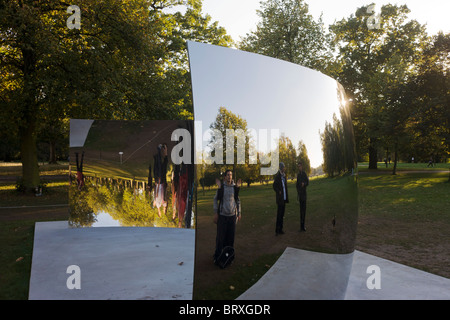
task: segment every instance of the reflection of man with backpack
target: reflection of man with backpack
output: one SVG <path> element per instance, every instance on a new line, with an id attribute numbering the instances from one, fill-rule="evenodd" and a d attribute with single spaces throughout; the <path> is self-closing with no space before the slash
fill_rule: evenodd
<path id="1" fill-rule="evenodd" d="M 240 189 L 240 180 L 236 186 L 232 179 L 232 170 L 226 170 L 224 174 L 224 179 L 223 184 L 219 185 L 219 187 L 214 198 L 214 222 L 217 226 L 216 249 L 214 255 L 214 262 L 222 267 L 226 267 L 226 263 L 221 260 L 225 254 L 221 255 L 223 250 L 231 250 L 226 252 L 234 257 L 234 250 L 230 248 L 234 248 L 235 229 L 237 221 L 241 220 L 240 209 L 239 191 Z"/>

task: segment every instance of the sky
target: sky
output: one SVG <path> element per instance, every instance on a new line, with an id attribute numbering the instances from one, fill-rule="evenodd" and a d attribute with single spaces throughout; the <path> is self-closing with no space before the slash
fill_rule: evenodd
<path id="1" fill-rule="evenodd" d="M 357 8 L 372 3 L 376 3 L 375 13 L 386 3 L 401 5 L 406 4 L 411 11 L 409 17 L 416 20 L 422 24 L 427 24 L 427 30 L 429 34 L 435 34 L 439 31 L 450 32 L 450 1 L 446 0 L 406 0 L 402 1 L 394 0 L 390 1 L 384 0 L 366 0 L 307 0 L 306 2 L 309 6 L 309 12 L 317 19 L 322 14 L 323 21 L 326 26 L 354 14 Z M 213 21 L 218 21 L 220 26 L 224 27 L 229 35 L 236 41 L 250 32 L 255 29 L 259 18 L 256 12 L 260 6 L 260 0 L 203 0 L 203 13 L 211 16 Z"/>
<path id="2" fill-rule="evenodd" d="M 196 134 L 196 147 L 202 146 L 205 152 L 209 136 L 207 130 L 218 114 L 219 107 L 223 107 L 246 120 L 248 129 L 254 129 L 257 136 L 256 146 L 259 151 L 268 152 L 275 147 L 274 140 L 277 136 L 272 135 L 272 130 L 277 130 L 279 135 L 288 137 L 296 149 L 300 140 L 305 143 L 312 168 L 318 167 L 324 161 L 319 131 L 323 132 L 326 122 L 331 123 L 334 115 L 340 116 L 336 81 L 322 73 L 288 62 L 256 54 L 218 46 L 189 42 L 188 44 L 192 81 L 194 105 L 194 117 L 197 123 L 201 122 L 201 127 L 196 125 L 196 133 L 202 132 L 202 136 Z"/>

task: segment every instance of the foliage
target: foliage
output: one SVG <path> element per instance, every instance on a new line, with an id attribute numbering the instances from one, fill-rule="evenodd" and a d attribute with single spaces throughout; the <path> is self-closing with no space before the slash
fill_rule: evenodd
<path id="1" fill-rule="evenodd" d="M 411 102 L 410 92 L 404 89 L 417 70 L 416 66 L 423 52 L 423 48 L 427 38 L 424 26 L 420 25 L 416 20 L 408 20 L 409 9 L 405 6 L 388 5 L 381 7 L 381 23 L 379 28 L 371 29 L 367 28 L 367 5 L 357 9 L 355 15 L 337 22 L 330 27 L 339 50 L 342 69 L 336 76 L 346 89 L 349 97 L 353 102 L 352 116 L 354 121 L 358 153 L 369 152 L 369 162 L 371 168 L 376 168 L 378 146 L 381 142 L 386 146 L 397 146 L 402 143 L 405 133 L 405 125 L 411 110 L 410 106 Z"/>
<path id="2" fill-rule="evenodd" d="M 317 22 L 308 12 L 308 5 L 302 0 L 267 0 L 261 2 L 261 10 L 256 11 L 261 19 L 257 25 L 256 30 L 246 35 L 239 45 L 240 50 L 253 52 L 284 60 L 322 71 L 326 70 L 328 65 L 331 61 L 328 48 L 328 39 L 321 18 Z"/>
<path id="3" fill-rule="evenodd" d="M 69 197 L 70 213 L 69 221 L 71 225 L 81 227 L 92 226 L 93 223 L 97 221 L 97 215 L 102 212 L 107 213 L 122 226 L 159 227 L 176 227 L 179 223 L 172 218 L 171 194 L 168 191 L 168 204 L 166 214 L 161 208 L 161 217 L 159 217 L 157 208 L 152 206 L 152 194 L 142 189 L 126 187 L 118 183 L 99 183 L 99 179 L 92 181 L 89 178 L 82 190 L 78 190 L 76 184 L 72 184 L 69 191 L 70 195 Z"/>
<path id="4" fill-rule="evenodd" d="M 61 126 L 61 122 L 70 118 L 115 119 L 169 119 L 192 118 L 192 101 L 185 46 L 185 39 L 200 40 L 227 46 L 232 41 L 217 23 L 212 23 L 209 16 L 202 17 L 200 0 L 181 1 L 177 0 L 150 1 L 144 0 L 105 0 L 101 1 L 81 0 L 77 3 L 81 10 L 81 29 L 69 29 L 66 24 L 69 15 L 66 11 L 68 4 L 60 1 L 0 1 L 0 70 L 2 74 L 0 85 L 0 107 L 2 114 L 0 125 L 3 130 L 19 137 L 24 185 L 32 190 L 39 182 L 36 144 L 37 134 L 50 134 L 50 144 L 55 141 L 55 137 L 67 131 L 67 127 Z M 171 14 L 163 10 L 178 5 L 186 5 L 186 14 L 177 13 Z"/>
<path id="5" fill-rule="evenodd" d="M 200 168 L 201 177 L 199 181 L 202 187 L 215 185 L 215 179 L 220 177 L 224 170 L 229 167 L 233 169 L 233 176 L 235 180 L 240 179 L 249 186 L 256 181 L 260 182 L 267 179 L 273 179 L 269 176 L 261 176 L 260 174 L 261 160 L 265 155 L 254 148 L 255 142 L 247 129 L 247 121 L 240 116 L 232 113 L 224 107 L 220 107 L 217 115 L 215 121 L 211 124 L 210 129 L 217 130 L 221 134 L 218 136 L 212 136 L 209 145 L 214 153 L 218 152 L 221 154 L 215 154 L 209 160 L 214 160 L 215 163 L 202 164 Z M 282 136 L 279 140 L 278 151 L 278 155 L 279 161 L 284 163 L 286 167 L 286 173 L 288 177 L 295 178 L 298 170 L 297 165 L 300 160 L 304 162 L 304 169 L 309 175 L 310 169 L 310 163 L 305 145 L 300 140 L 297 151 L 289 137 Z M 235 136 L 228 142 L 226 138 L 227 130 L 231 129 L 236 131 L 241 129 L 245 137 L 243 149 L 245 156 L 243 163 L 238 163 L 239 139 L 244 137 Z M 231 145 L 234 153 L 233 162 L 227 160 L 227 143 Z M 252 147 L 257 153 L 257 162 L 250 161 L 250 150 Z M 220 165 L 216 164 L 222 159 L 225 165 Z"/>

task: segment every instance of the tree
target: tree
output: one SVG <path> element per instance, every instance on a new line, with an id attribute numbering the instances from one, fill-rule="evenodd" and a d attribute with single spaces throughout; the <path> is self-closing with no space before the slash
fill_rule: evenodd
<path id="1" fill-rule="evenodd" d="M 436 162 L 443 161 L 450 156 L 450 94 L 449 90 L 450 84 L 450 33 L 445 34 L 441 32 L 430 39 L 426 46 L 421 60 L 418 64 L 417 71 L 414 77 L 411 78 L 408 84 L 409 93 L 411 97 L 411 109 L 414 110 L 411 114 L 405 129 L 413 142 L 410 152 L 415 152 L 415 156 L 421 161 L 427 162 L 431 159 Z"/>
<path id="2" fill-rule="evenodd" d="M 297 163 L 301 162 L 302 164 L 303 170 L 307 173 L 305 174 L 310 175 L 311 171 L 311 167 L 310 162 L 308 155 L 306 145 L 302 142 L 304 141 L 300 141 L 298 142 L 297 153 L 297 158 L 296 156 Z"/>
<path id="3" fill-rule="evenodd" d="M 302 0 L 267 0 L 261 2 L 261 10 L 256 11 L 261 20 L 256 26 L 256 30 L 246 35 L 239 44 L 239 49 L 265 55 L 298 64 L 321 71 L 325 71 L 330 61 L 330 52 L 328 48 L 328 40 L 321 18 L 316 22 L 312 16 L 308 12 L 308 5 Z"/>
<path id="4" fill-rule="evenodd" d="M 39 128 L 69 118 L 118 119 L 172 119 L 192 117 L 189 75 L 183 61 L 187 61 L 185 49 L 182 44 L 188 36 L 192 40 L 201 33 L 202 38 L 226 44 L 232 41 L 215 22 L 211 26 L 209 17 L 201 18 L 201 0 L 163 0 L 159 1 L 137 0 L 106 0 L 102 1 L 86 0 L 80 2 L 81 16 L 81 29 L 68 29 L 66 22 L 70 15 L 66 12 L 68 4 L 61 1 L 4 1 L 0 1 L 0 69 L 2 76 L 0 84 L 1 127 L 17 135 L 19 139 L 24 185 L 29 191 L 39 184 L 36 141 Z M 183 3 L 188 7 L 185 15 L 163 13 L 162 9 Z"/>
<path id="5" fill-rule="evenodd" d="M 386 130 L 393 122 L 401 123 L 401 119 L 390 118 L 391 115 L 402 115 L 408 106 L 402 99 L 395 99 L 394 95 L 399 93 L 400 87 L 407 82 L 414 70 L 413 66 L 419 58 L 423 43 L 426 38 L 425 28 L 414 20 L 408 21 L 407 14 L 411 11 L 405 6 L 386 5 L 381 8 L 381 21 L 379 28 L 372 29 L 367 26 L 368 10 L 368 5 L 357 9 L 355 15 L 337 22 L 330 27 L 339 50 L 342 69 L 337 75 L 338 80 L 346 89 L 347 95 L 353 102 L 352 117 L 354 121 L 358 150 L 360 154 L 366 149 L 369 154 L 369 169 L 377 169 L 378 146 L 387 132 Z M 394 107 L 398 112 L 392 113 Z"/>
<path id="6" fill-rule="evenodd" d="M 333 114 L 333 122 L 331 123 L 326 122 L 325 125 L 324 131 L 320 134 L 324 161 L 322 166 L 324 171 L 328 176 L 332 177 L 336 174 L 340 174 L 344 172 L 353 172 L 356 166 L 356 158 L 352 127 L 351 126 L 351 119 L 347 114 L 347 109 L 344 107 L 340 107 L 340 118 L 335 114 Z"/>
<path id="7" fill-rule="evenodd" d="M 321 135 L 321 140 L 324 160 L 323 167 L 324 172 L 327 173 L 328 176 L 333 177 L 335 173 L 340 174 L 345 168 L 344 154 L 343 143 L 343 129 L 342 125 L 340 121 L 334 113 L 333 115 L 333 123 L 326 122 L 325 125 L 324 131 Z"/>
<path id="8" fill-rule="evenodd" d="M 295 148 L 292 142 L 289 137 L 281 136 L 279 140 L 279 161 L 284 163 L 286 169 L 285 173 L 287 178 L 292 178 L 296 177 L 297 169 L 297 156 Z"/>
<path id="9" fill-rule="evenodd" d="M 249 138 L 247 125 L 247 121 L 240 116 L 233 113 L 224 107 L 220 107 L 218 113 L 214 122 L 210 125 L 210 129 L 220 132 L 220 137 L 214 136 L 210 140 L 209 145 L 214 151 L 216 159 L 223 160 L 228 165 L 232 165 L 234 178 L 238 178 L 236 175 L 236 169 L 238 165 L 238 156 L 244 156 L 244 162 L 248 162 Z M 243 142 L 244 144 L 244 152 L 242 155 L 242 150 L 238 147 Z M 232 158 L 229 153 L 227 158 L 227 145 L 230 147 L 228 151 L 233 153 Z M 229 136 L 233 139 L 228 141 L 227 136 L 227 129 L 229 134 Z M 239 166 L 244 165 L 244 163 L 240 163 Z M 217 152 L 221 152 L 221 154 L 216 154 Z M 238 130 L 242 133 L 240 135 Z M 245 140 L 238 140 L 243 139 Z"/>

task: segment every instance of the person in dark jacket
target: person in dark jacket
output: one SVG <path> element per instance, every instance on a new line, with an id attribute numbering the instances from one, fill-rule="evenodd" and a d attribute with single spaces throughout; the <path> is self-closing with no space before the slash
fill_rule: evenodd
<path id="1" fill-rule="evenodd" d="M 285 172 L 285 166 L 283 162 L 279 162 L 279 170 L 275 176 L 273 184 L 273 188 L 276 194 L 277 214 L 275 235 L 284 234 L 283 227 L 283 223 L 285 210 L 285 206 L 289 201 L 288 195 L 287 182 Z"/>
<path id="2" fill-rule="evenodd" d="M 306 207 L 306 202 L 307 194 L 306 189 L 309 184 L 309 179 L 306 173 L 303 169 L 302 163 L 300 162 L 299 161 L 298 166 L 299 172 L 297 176 L 296 188 L 297 190 L 298 199 L 300 203 L 300 224 L 301 228 L 300 231 L 306 231 L 305 225 Z"/>

